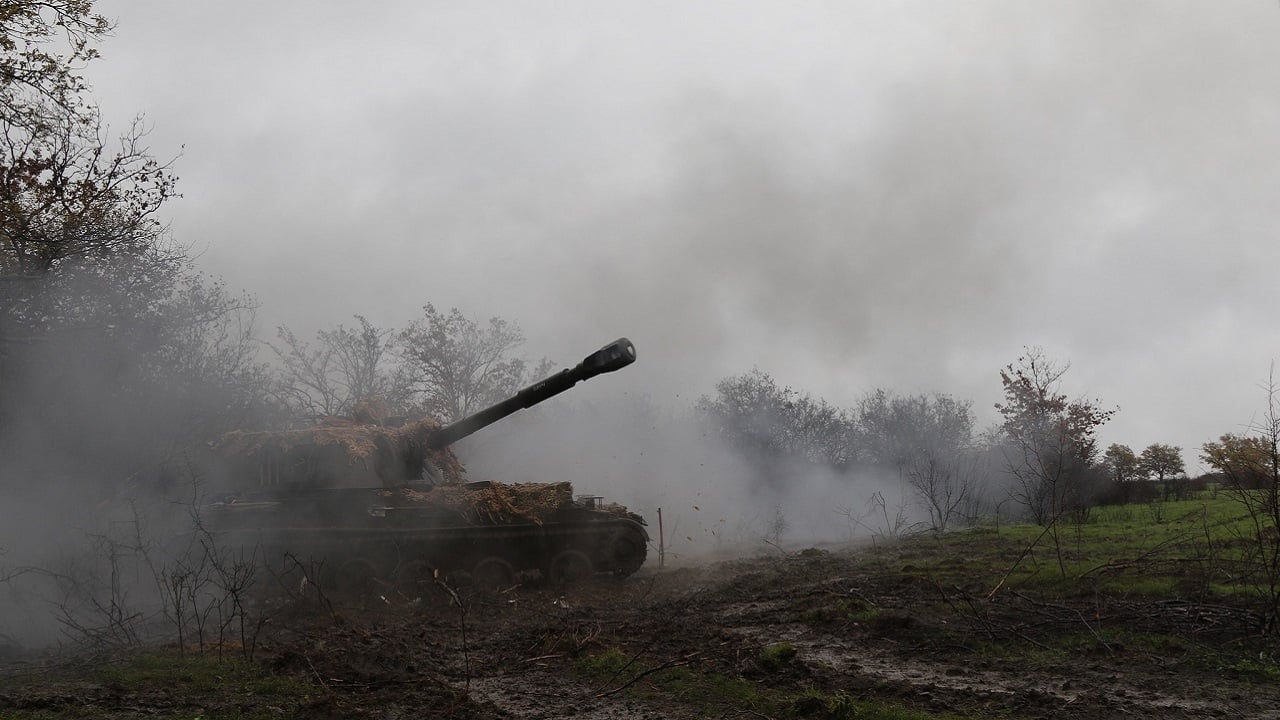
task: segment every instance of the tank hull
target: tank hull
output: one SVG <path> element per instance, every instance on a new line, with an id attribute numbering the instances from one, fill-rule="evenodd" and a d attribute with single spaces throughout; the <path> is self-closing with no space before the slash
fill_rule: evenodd
<path id="1" fill-rule="evenodd" d="M 222 546 L 250 550 L 269 564 L 283 566 L 291 564 L 315 569 L 326 584 L 339 589 L 376 590 L 414 595 L 420 585 L 438 580 L 496 586 L 511 584 L 524 573 L 534 573 L 553 583 L 573 582 L 594 574 L 631 575 L 644 564 L 649 539 L 642 519 L 622 509 L 602 510 L 575 501 L 531 521 L 517 518 L 483 524 L 470 523 L 457 508 L 424 502 L 408 504 L 388 503 L 386 494 L 371 490 L 321 491 L 280 500 L 238 500 L 209 507 L 206 518 Z"/>

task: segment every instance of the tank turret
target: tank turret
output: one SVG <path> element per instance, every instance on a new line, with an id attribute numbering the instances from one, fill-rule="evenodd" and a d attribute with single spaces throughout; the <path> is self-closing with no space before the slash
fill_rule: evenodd
<path id="1" fill-rule="evenodd" d="M 448 446 L 503 418 L 564 392 L 579 382 L 626 367 L 637 359 L 634 345 L 623 337 L 584 358 L 577 366 L 562 371 L 522 389 L 509 398 L 443 427 L 431 420 L 421 420 L 397 427 L 335 419 L 322 424 L 299 430 L 259 432 L 230 432 L 214 444 L 225 482 L 218 484 L 237 490 L 278 488 L 286 493 L 304 489 L 375 487 L 395 488 L 424 482 L 430 485 L 462 481 L 462 471 Z"/>

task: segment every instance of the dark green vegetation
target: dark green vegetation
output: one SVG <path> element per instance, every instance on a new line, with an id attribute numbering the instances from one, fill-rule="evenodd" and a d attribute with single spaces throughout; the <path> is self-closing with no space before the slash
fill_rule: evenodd
<path id="1" fill-rule="evenodd" d="M 4 693 L 0 695 L 0 718 L 59 718 L 64 717 L 103 718 L 146 714 L 152 717 L 259 718 L 275 717 L 307 707 L 324 692 L 297 674 L 276 674 L 259 665 L 228 657 L 182 657 L 161 648 L 117 657 L 96 663 L 74 663 L 36 671 L 16 672 L 6 680 Z"/>

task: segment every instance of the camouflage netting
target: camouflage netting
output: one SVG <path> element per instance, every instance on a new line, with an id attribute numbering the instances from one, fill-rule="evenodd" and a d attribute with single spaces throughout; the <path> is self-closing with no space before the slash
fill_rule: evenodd
<path id="1" fill-rule="evenodd" d="M 464 469 L 449 449 L 434 450 L 427 447 L 426 440 L 440 425 L 432 420 L 423 420 L 397 427 L 358 423 L 340 418 L 330 418 L 320 425 L 298 430 L 263 432 L 234 431 L 225 435 L 213 445 L 213 451 L 236 466 L 232 471 L 251 474 L 258 485 L 290 483 L 321 487 L 346 485 L 342 478 L 372 473 L 384 487 L 395 487 L 418 480 L 425 461 L 439 469 L 438 482 L 455 483 L 463 481 Z"/>
<path id="2" fill-rule="evenodd" d="M 321 425 L 299 430 L 268 432 L 230 432 L 213 445 L 214 452 L 219 456 L 225 481 L 236 490 L 290 486 L 312 489 L 345 488 L 382 488 L 381 495 L 391 505 L 431 506 L 456 515 L 465 523 L 477 525 L 539 523 L 551 521 L 558 511 L 573 504 L 573 488 L 570 482 L 542 483 L 465 483 L 465 470 L 450 449 L 432 450 L 426 444 L 438 424 L 428 419 L 398 427 L 358 423 L 352 420 L 329 419 Z M 433 487 L 407 487 L 422 476 L 424 462 L 432 468 L 426 479 Z M 598 509 L 624 516 L 629 514 L 624 506 L 610 504 Z"/>
<path id="3" fill-rule="evenodd" d="M 391 501 L 401 501 L 417 505 L 428 505 L 453 509 L 468 523 L 477 525 L 523 523 L 531 522 L 539 524 L 551 520 L 557 510 L 572 504 L 572 485 L 568 482 L 551 483 L 528 483 L 508 484 L 496 483 L 450 484 L 440 485 L 425 491 L 406 489 L 382 492 Z"/>

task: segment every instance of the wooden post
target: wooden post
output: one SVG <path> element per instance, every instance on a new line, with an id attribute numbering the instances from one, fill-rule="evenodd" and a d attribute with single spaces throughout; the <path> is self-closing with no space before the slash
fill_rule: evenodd
<path id="1" fill-rule="evenodd" d="M 665 558 L 665 551 L 663 527 L 662 509 L 658 508 L 657 512 L 658 516 L 659 532 L 659 569 L 664 568 Z"/>

